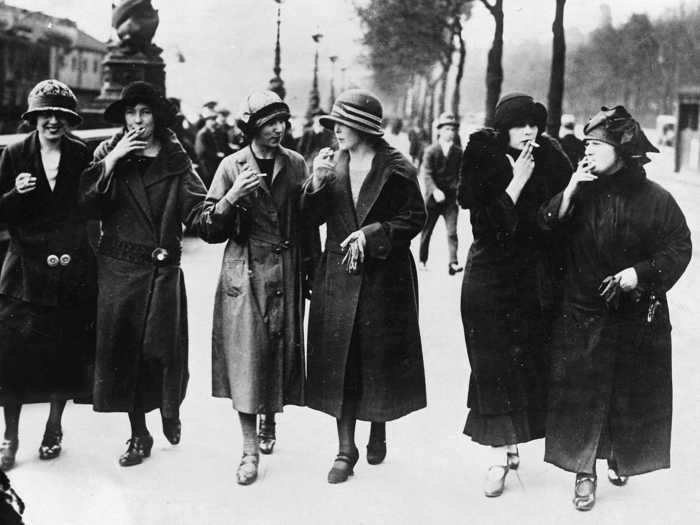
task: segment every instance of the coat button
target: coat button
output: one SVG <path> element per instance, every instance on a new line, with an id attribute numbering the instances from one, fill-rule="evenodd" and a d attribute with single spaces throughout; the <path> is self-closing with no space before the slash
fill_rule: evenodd
<path id="1" fill-rule="evenodd" d="M 276 289 L 275 295 L 277 296 L 281 296 L 283 295 L 283 291 L 278 289 L 277 291 Z"/>
<path id="2" fill-rule="evenodd" d="M 276 254 L 281 254 L 282 250 L 279 246 L 273 249 L 273 252 Z"/>
<path id="3" fill-rule="evenodd" d="M 52 254 L 47 257 L 46 261 L 48 266 L 51 267 L 56 267 L 59 263 L 59 257 L 53 254 Z"/>
<path id="4" fill-rule="evenodd" d="M 62 254 L 60 257 L 59 261 L 61 266 L 66 266 L 70 264 L 72 260 L 71 256 L 68 254 Z"/>

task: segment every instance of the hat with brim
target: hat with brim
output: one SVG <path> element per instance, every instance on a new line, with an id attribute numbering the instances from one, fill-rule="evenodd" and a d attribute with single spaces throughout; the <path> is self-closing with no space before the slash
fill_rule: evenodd
<path id="1" fill-rule="evenodd" d="M 619 105 L 612 108 L 602 107 L 600 111 L 590 119 L 584 128 L 584 141 L 594 140 L 609 144 L 617 149 L 623 154 L 631 158 L 635 158 L 643 164 L 649 161 L 645 153 L 653 152 L 658 153 L 659 151 L 647 138 L 640 125 L 623 106 Z"/>
<path id="2" fill-rule="evenodd" d="M 456 130 L 459 126 L 456 116 L 451 113 L 444 113 L 439 116 L 436 126 L 436 129 L 440 129 L 441 127 L 448 126 L 453 126 Z"/>
<path id="3" fill-rule="evenodd" d="M 275 93 L 266 89 L 265 91 L 255 92 L 249 95 L 243 102 L 237 122 L 238 127 L 247 135 L 251 136 L 255 134 L 266 124 L 276 119 L 280 119 L 286 121 L 291 118 L 291 112 L 289 106 Z"/>
<path id="4" fill-rule="evenodd" d="M 120 99 L 112 103 L 105 109 L 104 118 L 107 122 L 123 125 L 125 122 L 125 113 L 127 108 L 136 106 L 138 104 L 143 104 L 149 107 L 160 124 L 166 127 L 173 123 L 175 112 L 165 99 L 153 85 L 144 81 L 135 81 L 124 87 L 121 93 Z"/>
<path id="5" fill-rule="evenodd" d="M 332 129 L 336 123 L 345 125 L 357 131 L 373 136 L 381 137 L 384 133 L 382 126 L 383 108 L 378 98 L 368 91 L 360 89 L 354 89 L 343 92 L 336 100 L 330 114 L 320 117 L 320 123 L 328 129 Z"/>
<path id="6" fill-rule="evenodd" d="M 61 82 L 56 80 L 50 79 L 38 83 L 31 91 L 28 96 L 28 110 L 22 114 L 21 118 L 27 120 L 34 120 L 36 116 L 42 113 L 56 113 L 60 114 L 66 118 L 71 126 L 76 126 L 82 122 L 82 118 L 77 112 L 77 99 L 68 86 Z"/>
<path id="7" fill-rule="evenodd" d="M 523 93 L 515 92 L 504 95 L 498 102 L 495 108 L 493 124 L 495 128 L 503 131 L 530 123 L 535 124 L 541 133 L 545 130 L 547 119 L 547 111 L 544 105 L 535 101 L 532 97 Z"/>

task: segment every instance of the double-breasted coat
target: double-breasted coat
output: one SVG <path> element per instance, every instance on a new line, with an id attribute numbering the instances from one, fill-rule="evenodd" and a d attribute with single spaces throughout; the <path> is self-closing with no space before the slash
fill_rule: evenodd
<path id="1" fill-rule="evenodd" d="M 509 151 L 503 136 L 493 130 L 485 129 L 472 134 L 464 153 L 458 195 L 459 205 L 469 209 L 474 241 L 471 246 L 465 268 L 461 299 L 461 312 L 471 372 L 469 383 L 468 405 L 474 413 L 483 416 L 496 416 L 519 413 L 533 415 L 531 429 L 523 439 L 542 437 L 546 404 L 546 382 L 548 374 L 548 350 L 546 345 L 550 335 L 553 312 L 558 296 L 556 292 L 561 258 L 558 254 L 556 238 L 538 228 L 537 215 L 540 206 L 565 187 L 571 173 L 570 163 L 556 143 L 544 135 L 537 139 L 539 146 L 533 153 L 535 164 L 532 174 L 515 204 L 505 191 L 513 176 L 513 169 L 506 153 L 517 157 L 518 151 Z M 466 432 L 476 440 L 486 445 L 504 445 L 503 436 L 491 435 L 487 432 Z"/>
<path id="2" fill-rule="evenodd" d="M 98 272 L 97 345 L 94 388 L 94 407 L 96 411 L 123 412 L 139 408 L 149 411 L 159 407 L 164 417 L 177 417 L 188 380 L 188 341 L 187 308 L 184 278 L 180 265 L 183 224 L 190 228 L 197 222 L 207 191 L 193 169 L 190 159 L 172 132 L 166 130 L 159 153 L 142 173 L 137 155 L 128 155 L 119 160 L 111 173 L 106 173 L 104 159 L 122 137 L 123 131 L 100 144 L 95 152 L 93 161 L 83 173 L 81 183 L 81 201 L 87 212 L 101 220 L 101 235 L 97 252 Z"/>
<path id="3" fill-rule="evenodd" d="M 89 162 L 89 155 L 84 143 L 64 135 L 60 145 L 61 154 L 54 189 L 50 187 L 41 158 L 41 148 L 37 132 L 32 132 L 23 140 L 7 147 L 0 158 L 0 221 L 7 223 L 11 239 L 0 277 L 0 399 L 4 393 L 20 393 L 23 402 L 48 401 L 50 393 L 70 397 L 87 394 L 87 369 L 94 352 L 95 260 L 88 242 L 85 216 L 78 207 L 78 194 L 80 175 Z M 21 195 L 15 188 L 15 179 L 22 172 L 31 173 L 37 180 L 36 189 Z"/>
<path id="4" fill-rule="evenodd" d="M 253 414 L 280 412 L 285 404 L 302 405 L 304 401 L 304 380 L 305 370 L 303 320 L 304 316 L 304 290 L 310 255 L 307 249 L 312 232 L 304 226 L 300 212 L 300 193 L 308 171 L 302 156 L 281 146 L 276 152 L 271 188 L 264 179 L 258 189 L 233 204 L 226 196 L 239 173 L 247 167 L 261 173 L 250 146 L 224 158 L 218 169 L 208 193 L 199 229 L 202 238 L 211 243 L 227 242 L 215 298 L 212 343 L 212 390 L 215 397 L 231 398 L 236 411 Z"/>
<path id="5" fill-rule="evenodd" d="M 671 195 L 656 183 L 648 181 L 642 168 L 629 166 L 617 173 L 582 186 L 574 201 L 572 212 L 560 220 L 557 216 L 563 194 L 558 194 L 539 211 L 543 227 L 562 231 L 566 253 L 566 269 L 562 315 L 554 325 L 552 367 L 545 451 L 545 460 L 571 472 L 590 471 L 597 456 L 615 458 L 621 475 L 632 475 L 669 467 L 672 410 L 671 329 L 666 293 L 680 277 L 690 260 L 692 248 L 690 234 L 682 212 Z M 623 294 L 618 308 L 607 308 L 599 293 L 599 286 L 604 278 L 630 267 L 635 269 L 638 279 L 637 290 Z"/>
<path id="6" fill-rule="evenodd" d="M 426 406 L 424 369 L 418 319 L 418 290 L 415 266 L 409 243 L 422 230 L 426 214 L 414 167 L 399 152 L 382 141 L 377 150 L 371 168 L 360 190 L 356 206 L 351 193 L 347 152 L 339 152 L 336 157 L 336 177 L 314 191 L 307 182 L 302 201 L 304 212 L 314 225 L 325 224 L 327 233 L 324 252 L 315 276 L 309 318 L 307 405 L 339 418 L 342 410 L 348 359 L 351 349 L 359 353 L 359 399 L 356 416 L 360 420 L 389 421 Z M 361 229 L 366 237 L 365 260 L 358 275 L 348 274 L 342 262 L 344 255 L 339 244 L 350 234 Z"/>

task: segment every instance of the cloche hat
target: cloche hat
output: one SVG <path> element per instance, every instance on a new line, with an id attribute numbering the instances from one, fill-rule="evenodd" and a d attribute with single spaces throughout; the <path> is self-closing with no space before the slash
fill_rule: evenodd
<path id="1" fill-rule="evenodd" d="M 175 115 L 175 111 L 153 84 L 143 81 L 134 81 L 125 86 L 122 91 L 119 99 L 108 106 L 105 110 L 104 115 L 104 119 L 109 122 L 117 124 L 124 124 L 124 115 L 127 107 L 134 106 L 139 103 L 144 104 L 150 107 L 154 114 L 158 123 L 166 127 L 172 125 Z"/>
<path id="2" fill-rule="evenodd" d="M 369 135 L 378 136 L 383 136 L 382 122 L 383 112 L 382 104 L 376 96 L 367 90 L 359 89 L 349 89 L 339 95 L 334 104 L 330 115 L 320 117 L 320 123 L 327 128 L 332 129 L 335 123 L 339 123 Z"/>
<path id="3" fill-rule="evenodd" d="M 541 133 L 545 130 L 547 118 L 547 111 L 544 105 L 535 101 L 532 97 L 526 94 L 518 92 L 514 92 L 502 96 L 495 107 L 494 120 L 494 128 L 504 131 L 528 121 L 532 121 L 538 128 Z"/>
<path id="4" fill-rule="evenodd" d="M 28 110 L 21 115 L 22 119 L 29 120 L 37 116 L 35 115 L 42 112 L 56 112 L 65 115 L 72 126 L 82 123 L 82 118 L 77 112 L 77 98 L 69 87 L 60 81 L 54 79 L 50 79 L 39 82 L 30 92 L 28 96 Z"/>
<path id="5" fill-rule="evenodd" d="M 275 119 L 280 118 L 286 120 L 290 119 L 291 113 L 289 107 L 276 93 L 267 90 L 251 93 L 243 102 L 238 120 L 238 126 L 246 135 L 252 135 L 263 126 L 267 123 Z"/>

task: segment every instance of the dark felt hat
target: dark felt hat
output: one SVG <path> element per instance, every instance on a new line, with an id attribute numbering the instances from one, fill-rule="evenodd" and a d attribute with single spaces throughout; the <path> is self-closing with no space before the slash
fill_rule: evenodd
<path id="1" fill-rule="evenodd" d="M 138 104 L 144 104 L 151 108 L 156 119 L 159 124 L 166 127 L 172 125 L 175 115 L 174 109 L 153 85 L 144 81 L 135 81 L 124 87 L 118 100 L 109 105 L 105 110 L 104 115 L 104 119 L 109 122 L 117 124 L 124 124 L 124 120 L 125 112 L 127 107 L 132 107 Z"/>
<path id="2" fill-rule="evenodd" d="M 30 92 L 28 96 L 28 108 L 26 112 L 21 115 L 22 119 L 29 120 L 35 118 L 37 114 L 44 112 L 53 112 L 63 114 L 72 126 L 78 125 L 82 122 L 82 118 L 77 112 L 77 98 L 69 87 L 58 80 L 50 79 L 39 82 Z"/>
<path id="3" fill-rule="evenodd" d="M 658 153 L 659 151 L 648 139 L 639 124 L 623 106 L 619 105 L 612 108 L 602 107 L 600 111 L 590 119 L 584 128 L 584 140 L 596 140 L 607 143 L 618 149 L 623 154 L 638 161 L 642 164 L 649 162 L 646 153 L 653 152 Z"/>
<path id="4" fill-rule="evenodd" d="M 334 104 L 330 115 L 322 116 L 319 121 L 326 128 L 332 129 L 335 123 L 343 124 L 358 131 L 374 136 L 383 136 L 382 122 L 383 112 L 382 104 L 376 96 L 367 90 L 359 89 L 350 89 L 340 94 Z"/>
<path id="5" fill-rule="evenodd" d="M 538 128 L 541 133 L 545 130 L 547 118 L 547 111 L 544 105 L 535 101 L 532 97 L 526 94 L 517 92 L 512 92 L 501 97 L 496 106 L 494 116 L 494 127 L 499 130 L 504 131 L 529 122 L 534 123 Z"/>

